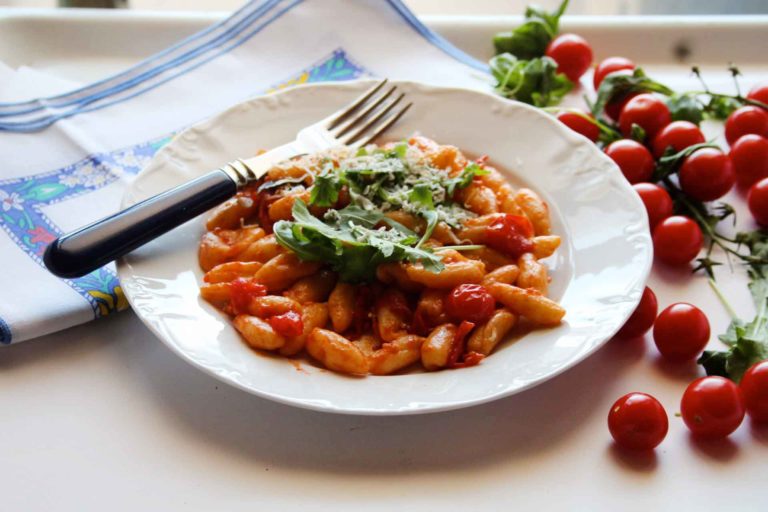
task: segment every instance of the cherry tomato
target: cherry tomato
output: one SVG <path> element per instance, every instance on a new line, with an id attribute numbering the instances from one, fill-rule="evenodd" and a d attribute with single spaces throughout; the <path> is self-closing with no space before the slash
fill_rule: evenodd
<path id="1" fill-rule="evenodd" d="M 725 125 L 725 133 L 726 139 L 729 145 L 733 145 L 741 136 L 748 134 L 756 134 L 764 137 L 768 137 L 768 114 L 765 110 L 755 106 L 744 106 L 733 112 L 727 119 Z"/>
<path id="2" fill-rule="evenodd" d="M 618 445 L 624 448 L 636 450 L 651 450 L 662 442 L 668 431 L 668 417 L 662 405 L 653 397 L 644 393 L 634 392 L 623 396 L 614 403 L 609 412 L 608 419 L 608 425 L 610 433 Z"/>
<path id="3" fill-rule="evenodd" d="M 252 298 L 264 296 L 267 292 L 267 287 L 250 278 L 241 278 L 234 279 L 230 284 L 230 300 L 232 309 L 235 314 L 239 314 L 247 312 Z"/>
<path id="4" fill-rule="evenodd" d="M 456 319 L 477 323 L 483 322 L 489 318 L 493 313 L 495 309 L 495 300 L 485 287 L 477 284 L 461 284 L 454 288 L 448 296 L 446 303 L 446 312 L 452 317 Z"/>
<path id="5" fill-rule="evenodd" d="M 634 70 L 636 66 L 635 63 L 630 60 L 623 57 L 609 57 L 600 62 L 595 71 L 593 77 L 593 83 L 595 91 L 599 88 L 600 84 L 607 75 L 620 70 Z"/>
<path id="6" fill-rule="evenodd" d="M 683 216 L 671 216 L 659 222 L 653 230 L 653 241 L 655 256 L 662 262 L 673 265 L 683 265 L 689 263 L 697 256 L 703 245 L 703 235 L 699 226 L 690 218 Z"/>
<path id="7" fill-rule="evenodd" d="M 739 138 L 732 146 L 730 150 L 729 155 L 733 165 L 737 181 L 740 186 L 748 187 L 763 178 L 768 177 L 768 138 L 763 137 L 755 134 L 748 134 Z"/>
<path id="8" fill-rule="evenodd" d="M 660 353 L 667 359 L 674 362 L 680 362 L 692 359 L 704 350 L 710 337 L 710 326 L 706 315 L 698 308 L 690 304 L 681 302 L 670 305 L 660 313 L 655 322 L 653 332 L 654 341 Z"/>
<path id="9" fill-rule="evenodd" d="M 597 125 L 584 118 L 584 116 L 592 117 L 591 114 L 584 113 L 580 114 L 573 112 L 566 111 L 561 113 L 557 116 L 557 119 L 574 131 L 586 137 L 595 143 L 599 139 L 600 131 Z"/>
<path id="10" fill-rule="evenodd" d="M 754 364 L 746 371 L 740 383 L 740 387 L 742 391 L 746 408 L 749 414 L 755 422 L 762 423 L 768 422 L 768 359 Z"/>
<path id="11" fill-rule="evenodd" d="M 288 311 L 288 312 L 278 315 L 273 316 L 268 318 L 268 322 L 275 332 L 280 335 L 286 337 L 293 337 L 301 335 L 303 332 L 303 321 L 301 315 L 294 311 Z"/>
<path id="12" fill-rule="evenodd" d="M 627 139 L 623 139 L 611 143 L 604 151 L 618 165 L 626 179 L 632 184 L 648 181 L 652 176 L 655 165 L 654 158 L 645 146 L 633 140 Z"/>
<path id="13" fill-rule="evenodd" d="M 566 75 L 575 84 L 586 71 L 592 63 L 593 53 L 589 44 L 581 37 L 575 34 L 566 33 L 560 35 L 550 42 L 546 49 L 545 54 L 556 62 L 558 66 L 558 71 Z"/>
<path id="14" fill-rule="evenodd" d="M 696 379 L 686 388 L 681 401 L 681 414 L 685 423 L 694 435 L 705 438 L 723 438 L 735 431 L 741 423 L 745 414 L 745 408 L 743 396 L 739 387 L 729 379 L 717 376 L 711 376 Z"/>
<path id="15" fill-rule="evenodd" d="M 611 119 L 615 121 L 619 120 L 621 112 L 629 101 L 640 94 L 639 92 L 632 92 L 611 100 L 606 105 L 604 109 L 605 114 Z M 622 73 L 622 71 L 618 71 L 617 73 Z M 631 74 L 630 70 L 627 74 Z"/>
<path id="16" fill-rule="evenodd" d="M 768 83 L 763 83 L 755 86 L 751 89 L 747 96 L 748 99 L 761 102 L 762 103 L 768 105 Z"/>
<path id="17" fill-rule="evenodd" d="M 657 315 L 658 309 L 657 299 L 654 293 L 649 287 L 645 287 L 641 300 L 633 313 L 617 334 L 618 337 L 625 338 L 635 338 L 644 335 L 653 325 Z"/>
<path id="18" fill-rule="evenodd" d="M 768 227 L 768 178 L 765 178 L 754 184 L 749 190 L 747 198 L 749 209 L 756 221 L 763 226 Z"/>
<path id="19" fill-rule="evenodd" d="M 650 229 L 653 230 L 658 223 L 673 214 L 673 202 L 668 192 L 663 188 L 657 185 L 650 183 L 638 183 L 632 186 L 639 195 L 645 206 L 648 216 Z"/>
<path id="20" fill-rule="evenodd" d="M 649 140 L 652 140 L 655 135 L 663 128 L 671 122 L 671 115 L 668 107 L 663 101 L 652 94 L 644 93 L 636 96 L 629 100 L 623 108 L 619 117 L 619 124 L 622 134 L 626 137 L 630 137 L 631 133 L 632 125 L 636 124 L 643 128 Z"/>
<path id="21" fill-rule="evenodd" d="M 711 201 L 719 198 L 726 194 L 735 184 L 736 176 L 730 159 L 726 153 L 714 148 L 702 148 L 697 150 L 685 159 L 679 171 L 680 184 L 684 192 L 690 196 L 701 201 Z"/>
<path id="22" fill-rule="evenodd" d="M 486 236 L 488 245 L 493 248 L 514 258 L 518 257 L 525 253 L 533 251 L 533 243 L 530 239 L 534 233 L 533 228 L 527 217 L 519 216 L 509 214 L 505 214 L 494 221 L 486 228 Z"/>
<path id="23" fill-rule="evenodd" d="M 692 145 L 706 142 L 705 138 L 701 130 L 695 124 L 688 121 L 675 121 L 664 127 L 653 139 L 653 150 L 655 158 L 659 158 L 663 156 L 668 147 L 672 147 L 675 154 Z"/>

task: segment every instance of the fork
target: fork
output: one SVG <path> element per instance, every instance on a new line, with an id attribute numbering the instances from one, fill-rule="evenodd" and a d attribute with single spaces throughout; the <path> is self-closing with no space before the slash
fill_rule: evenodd
<path id="1" fill-rule="evenodd" d="M 252 158 L 235 160 L 200 177 L 142 201 L 124 210 L 58 238 L 47 247 L 43 258 L 45 266 L 54 275 L 65 278 L 80 277 L 126 254 L 230 198 L 241 188 L 260 179 L 275 164 L 301 155 L 344 145 L 357 149 L 370 143 L 388 129 L 403 116 L 412 105 L 409 101 L 403 105 L 404 93 L 395 94 L 398 87 L 393 85 L 385 91 L 386 79 L 376 84 L 351 103 L 322 120 L 299 131 L 295 140 Z"/>

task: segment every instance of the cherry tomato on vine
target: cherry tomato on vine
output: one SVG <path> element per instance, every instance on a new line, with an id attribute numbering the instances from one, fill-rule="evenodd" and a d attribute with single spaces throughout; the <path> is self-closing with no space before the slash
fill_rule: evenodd
<path id="1" fill-rule="evenodd" d="M 489 225 L 486 229 L 486 238 L 489 246 L 511 257 L 516 258 L 527 252 L 533 251 L 533 242 L 529 239 L 533 236 L 534 231 L 531 223 L 527 217 L 508 214 L 503 214 Z"/>
<path id="2" fill-rule="evenodd" d="M 446 311 L 452 318 L 478 323 L 486 321 L 493 313 L 495 309 L 495 300 L 485 287 L 477 284 L 461 284 L 454 288 L 447 297 L 446 306 Z"/>
<path id="3" fill-rule="evenodd" d="M 739 138 L 731 147 L 729 154 L 736 175 L 736 179 L 740 186 L 747 187 L 768 176 L 768 138 L 763 137 L 755 134 L 748 134 Z"/>
<path id="4" fill-rule="evenodd" d="M 697 150 L 685 159 L 679 171 L 680 185 L 684 192 L 695 199 L 702 201 L 711 201 L 719 198 L 726 194 L 735 185 L 736 177 L 732 163 L 728 155 L 715 148 L 702 148 Z"/>
<path id="5" fill-rule="evenodd" d="M 619 167 L 627 180 L 632 184 L 649 181 L 652 175 L 655 167 L 654 158 L 645 146 L 631 139 L 622 139 L 611 143 L 606 147 L 605 152 Z"/>
<path id="6" fill-rule="evenodd" d="M 762 103 L 768 105 L 768 83 L 763 83 L 755 86 L 750 90 L 747 96 L 748 99 L 761 102 Z"/>
<path id="7" fill-rule="evenodd" d="M 696 379 L 686 388 L 681 401 L 681 414 L 685 423 L 694 435 L 705 438 L 724 438 L 736 430 L 743 420 L 745 413 L 745 407 L 742 392 L 736 384 L 730 380 L 719 376 L 711 376 Z"/>
<path id="8" fill-rule="evenodd" d="M 768 423 L 768 359 L 754 364 L 746 371 L 740 383 L 740 387 L 742 391 L 746 408 L 748 413 L 755 422 L 762 423 Z"/>
<path id="9" fill-rule="evenodd" d="M 608 419 L 608 425 L 610 433 L 618 445 L 624 448 L 639 450 L 651 450 L 662 442 L 668 431 L 668 417 L 662 405 L 653 397 L 644 393 L 633 392 L 623 396 L 614 403 L 609 412 Z"/>
<path id="10" fill-rule="evenodd" d="M 748 105 L 735 110 L 727 119 L 725 123 L 725 136 L 729 145 L 733 145 L 741 136 L 748 134 L 756 134 L 764 137 L 768 137 L 768 111 L 755 106 Z"/>
<path id="11" fill-rule="evenodd" d="M 639 125 L 645 132 L 649 140 L 652 140 L 655 135 L 663 128 L 671 122 L 671 115 L 666 103 L 652 94 L 644 93 L 636 96 L 629 100 L 623 108 L 619 117 L 619 124 L 622 134 L 626 137 L 630 137 L 633 123 Z"/>
<path id="12" fill-rule="evenodd" d="M 593 77 L 593 81 L 594 89 L 597 90 L 605 77 L 614 72 L 622 70 L 635 70 L 636 64 L 630 60 L 623 57 L 615 56 L 613 57 L 609 57 L 600 62 L 595 71 Z"/>
<path id="13" fill-rule="evenodd" d="M 592 118 L 591 114 L 567 111 L 558 114 L 557 119 L 574 131 L 586 137 L 595 143 L 598 139 L 600 134 L 600 130 L 597 125 L 584 117 L 585 116 Z"/>
<path id="14" fill-rule="evenodd" d="M 659 158 L 663 156 L 668 147 L 672 147 L 675 154 L 690 146 L 706 142 L 705 138 L 701 130 L 695 124 L 688 121 L 674 121 L 663 128 L 653 139 L 653 152 L 655 157 Z"/>
<path id="15" fill-rule="evenodd" d="M 649 220 L 650 229 L 653 230 L 658 223 L 673 214 L 673 202 L 668 192 L 663 188 L 657 185 L 650 183 L 637 183 L 632 186 L 640 197 L 646 209 Z"/>
<path id="16" fill-rule="evenodd" d="M 606 105 L 604 109 L 606 116 L 615 121 L 619 120 L 621 112 L 629 101 L 640 94 L 639 92 L 632 92 L 610 101 Z M 631 75 L 631 70 L 626 73 Z M 617 73 L 622 73 L 622 71 L 618 71 Z"/>
<path id="17" fill-rule="evenodd" d="M 592 63 L 593 55 L 592 49 L 588 42 L 578 35 L 566 33 L 558 36 L 550 42 L 545 51 L 545 55 L 553 59 L 558 64 L 558 71 L 566 75 L 575 84 L 586 71 Z"/>
<path id="18" fill-rule="evenodd" d="M 699 226 L 690 218 L 683 216 L 671 216 L 659 222 L 653 230 L 653 241 L 655 256 L 662 262 L 673 265 L 684 265 L 690 262 L 697 256 L 703 245 L 703 235 Z"/>
<path id="19" fill-rule="evenodd" d="M 754 184 L 750 189 L 747 196 L 748 206 L 752 215 L 758 223 L 763 226 L 768 227 L 768 178 L 765 178 Z"/>
<path id="20" fill-rule="evenodd" d="M 710 326 L 706 315 L 698 308 L 690 304 L 681 302 L 670 305 L 661 312 L 655 322 L 653 332 L 654 341 L 660 353 L 667 359 L 674 362 L 680 362 L 693 359 L 705 349 L 710 336 Z"/>
<path id="21" fill-rule="evenodd" d="M 645 287 L 640 302 L 635 310 L 627 321 L 617 334 L 618 337 L 625 338 L 634 338 L 644 335 L 653 325 L 657 315 L 658 309 L 657 299 L 654 293 L 649 287 Z"/>

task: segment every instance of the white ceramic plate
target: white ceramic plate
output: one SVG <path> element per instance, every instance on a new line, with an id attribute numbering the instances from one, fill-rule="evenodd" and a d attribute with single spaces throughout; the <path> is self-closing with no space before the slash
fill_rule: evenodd
<path id="1" fill-rule="evenodd" d="M 550 204 L 554 232 L 564 238 L 561 248 L 548 262 L 552 275 L 551 295 L 568 310 L 562 326 L 535 331 L 514 342 L 508 342 L 478 366 L 458 370 L 379 377 L 351 378 L 304 364 L 299 367 L 286 359 L 257 353 L 248 348 L 231 325 L 228 318 L 200 298 L 198 288 L 203 276 L 197 262 L 197 244 L 204 230 L 202 217 L 194 220 L 125 257 L 117 268 L 127 298 L 143 322 L 169 347 L 187 361 L 223 381 L 260 396 L 288 404 L 330 412 L 379 415 L 414 414 L 452 409 L 477 404 L 513 394 L 542 382 L 575 365 L 597 349 L 617 331 L 638 304 L 651 264 L 652 252 L 644 206 L 612 161 L 587 140 L 536 109 L 479 92 L 403 82 L 399 85 L 416 105 L 386 136 L 390 139 L 404 138 L 417 131 L 440 142 L 453 144 L 474 155 L 486 154 L 513 182 L 526 184 L 541 193 Z M 183 132 L 159 152 L 151 164 L 135 180 L 123 200 L 125 206 L 200 175 L 228 161 L 287 142 L 300 128 L 332 113 L 370 86 L 370 82 L 303 86 L 248 101 Z"/>

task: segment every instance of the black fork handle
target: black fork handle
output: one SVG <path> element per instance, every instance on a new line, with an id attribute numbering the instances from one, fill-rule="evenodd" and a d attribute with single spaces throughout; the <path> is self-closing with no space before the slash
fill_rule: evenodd
<path id="1" fill-rule="evenodd" d="M 215 170 L 191 181 L 140 202 L 124 210 L 58 238 L 47 247 L 44 257 L 44 262 L 49 271 L 58 277 L 71 278 L 83 276 L 124 255 L 217 205 L 234 195 L 238 189 L 235 181 L 222 170 Z"/>

